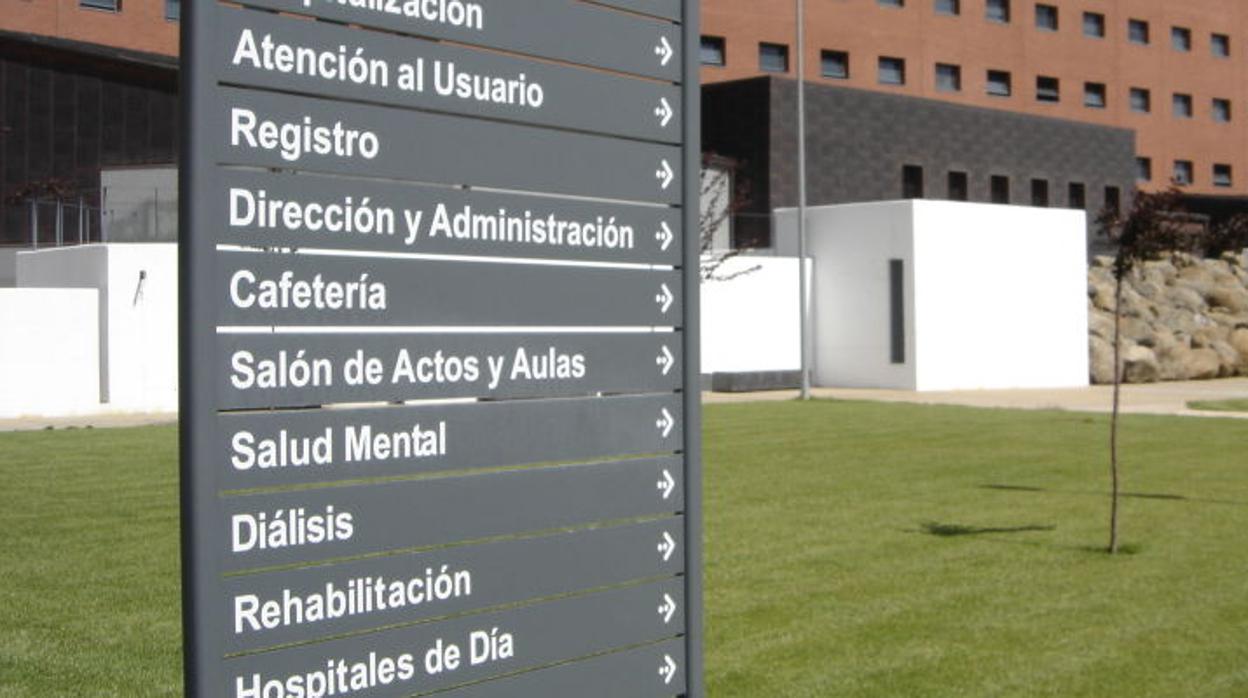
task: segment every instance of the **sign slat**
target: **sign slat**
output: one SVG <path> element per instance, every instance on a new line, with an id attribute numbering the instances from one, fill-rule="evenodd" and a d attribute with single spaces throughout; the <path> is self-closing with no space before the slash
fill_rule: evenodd
<path id="1" fill-rule="evenodd" d="M 596 4 L 573 0 L 480 0 L 462 3 L 464 13 L 439 12 L 427 13 L 402 12 L 405 5 L 421 11 L 423 4 L 400 0 L 384 0 L 367 3 L 347 3 L 329 0 L 242 0 L 243 4 L 421 36 L 442 39 L 674 81 L 683 79 L 680 28 L 670 23 L 614 11 L 600 5 L 610 5 L 670 20 L 681 18 L 680 0 L 617 0 Z M 669 56 L 663 40 L 672 48 Z"/>
<path id="2" fill-rule="evenodd" d="M 558 466 L 453 477 L 228 497 L 221 503 L 229 529 L 219 551 L 225 573 L 278 565 L 311 563 L 332 558 L 462 542 L 494 536 L 590 524 L 598 522 L 669 515 L 683 511 L 683 465 L 679 456 L 571 466 Z M 655 483 L 675 481 L 671 490 L 660 490 Z"/>
<path id="3" fill-rule="evenodd" d="M 415 258 L 345 258 L 314 254 L 220 251 L 218 261 L 220 289 L 218 324 L 226 326 L 524 326 L 551 327 L 582 326 L 651 327 L 677 325 L 682 313 L 680 272 L 671 270 L 610 269 Z"/>
<path id="4" fill-rule="evenodd" d="M 207 136 L 215 146 L 213 159 L 219 164 L 301 169 L 316 172 L 595 197 L 672 205 L 682 202 L 681 179 L 684 167 L 679 147 L 530 126 L 323 99 L 223 87 L 217 89 L 211 113 L 204 116 Z"/>
<path id="5" fill-rule="evenodd" d="M 218 334 L 214 373 L 220 409 L 296 408 L 331 404 L 457 398 L 522 398 L 595 395 L 601 393 L 651 393 L 679 390 L 683 374 L 677 358 L 683 347 L 683 333 L 568 333 L 394 334 L 375 335 L 302 333 L 298 334 Z M 213 460 L 218 466 L 226 453 Z"/>
<path id="6" fill-rule="evenodd" d="M 405 185 L 388 182 L 306 174 L 221 171 L 222 184 L 208 212 L 208 227 L 217 243 L 252 246 L 563 260 L 680 266 L 685 235 L 681 209 L 519 195 L 446 187 Z M 383 224 L 360 226 L 369 222 L 361 209 Z"/>
<path id="7" fill-rule="evenodd" d="M 683 441 L 679 395 L 664 394 L 543 400 L 496 401 L 461 404 L 354 409 L 225 414 L 218 417 L 219 451 L 224 455 L 221 480 L 223 489 L 244 489 L 419 474 L 451 470 L 660 453 L 678 450 Z"/>
<path id="8" fill-rule="evenodd" d="M 682 548 L 682 520 L 675 518 L 635 524 L 406 554 L 369 558 L 354 562 L 227 578 L 220 613 L 230 619 L 231 629 L 226 651 L 238 653 L 492 607 L 683 573 L 683 556 L 666 556 L 657 548 L 669 539 Z M 669 622 L 679 611 L 674 603 L 664 602 L 655 612 Z"/>

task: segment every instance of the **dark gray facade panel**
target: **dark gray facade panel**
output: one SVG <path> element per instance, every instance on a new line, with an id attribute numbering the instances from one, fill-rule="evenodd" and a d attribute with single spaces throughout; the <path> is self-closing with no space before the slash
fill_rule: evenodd
<path id="1" fill-rule="evenodd" d="M 670 540 L 682 548 L 683 520 L 677 518 L 407 554 L 371 558 L 335 565 L 323 565 L 278 572 L 226 578 L 221 613 L 229 618 L 231 630 L 225 650 L 233 654 L 494 607 L 683 573 L 683 556 L 664 557 L 657 546 Z M 324 599 L 337 600 L 331 617 L 311 619 L 307 612 Z M 656 613 L 669 622 L 684 610 L 664 599 Z M 445 598 L 438 598 L 437 579 L 444 579 Z M 403 601 L 390 606 L 397 586 Z"/>
<path id="2" fill-rule="evenodd" d="M 435 259 L 345 258 L 321 255 L 223 251 L 218 253 L 219 282 L 218 323 L 223 326 L 527 326 L 531 327 L 596 326 L 635 327 L 677 326 L 682 313 L 680 271 L 490 263 Z"/>
<path id="3" fill-rule="evenodd" d="M 1069 182 L 1086 184 L 1089 215 L 1101 209 L 1103 187 L 1117 187 L 1124 194 L 1133 190 L 1135 139 L 1133 131 L 863 90 L 807 82 L 808 200 L 811 206 L 902 199 L 902 167 L 915 164 L 923 169 L 926 198 L 945 199 L 949 172 L 967 173 L 969 201 L 990 203 L 990 176 L 1001 175 L 1011 178 L 1014 204 L 1031 204 L 1026 194 L 1031 179 L 1049 180 L 1052 207 L 1066 207 Z M 707 86 L 703 149 L 740 160 L 745 197 L 743 210 L 763 213 L 797 204 L 796 131 L 796 82 L 766 77 Z"/>
<path id="4" fill-rule="evenodd" d="M 247 246 L 303 248 L 666 265 L 679 266 L 683 257 L 683 209 L 497 193 L 456 187 L 408 185 L 370 180 L 285 172 L 260 174 L 242 170 L 225 170 L 215 204 L 209 208 L 207 225 L 220 243 Z M 380 226 L 382 233 L 361 232 L 355 220 L 348 222 L 362 206 L 393 219 L 393 227 Z"/>
<path id="5" fill-rule="evenodd" d="M 322 96 L 565 128 L 675 144 L 681 142 L 682 106 L 680 86 L 438 43 L 252 11 L 222 9 L 221 33 L 234 52 L 222 55 L 218 70 L 224 82 L 271 89 L 303 92 Z M 339 73 L 358 58 L 363 69 L 343 79 Z M 295 54 L 281 61 L 276 50 L 267 46 L 285 47 Z M 311 62 L 300 59 L 300 54 L 314 56 Z"/>
<path id="6" fill-rule="evenodd" d="M 657 393 L 677 390 L 682 384 L 683 333 L 607 333 L 394 334 L 389 335 L 329 334 L 240 334 L 216 336 L 217 363 L 210 363 L 220 410 L 294 408 L 332 404 L 454 398 L 485 398 L 492 399 L 595 395 L 601 393 Z M 282 378 L 291 376 L 289 365 L 299 358 L 311 364 L 313 381 L 301 385 Z M 330 376 L 327 382 L 314 382 L 322 374 Z"/>
<path id="7" fill-rule="evenodd" d="M 617 0 L 592 4 L 574 0 L 475 0 L 482 12 L 456 23 L 422 19 L 329 0 L 242 0 L 242 4 L 323 18 L 396 32 L 482 46 L 673 81 L 681 80 L 680 29 L 669 22 L 654 19 L 678 20 L 681 16 L 680 0 Z M 652 16 L 646 17 L 609 10 L 598 5 L 621 7 Z M 664 40 L 674 53 L 665 59 Z"/>
<path id="8" fill-rule="evenodd" d="M 615 199 L 675 205 L 681 201 L 682 157 L 679 147 L 492 121 L 223 87 L 215 91 L 214 107 L 201 118 L 217 164 L 300 169 L 308 171 Z M 320 134 L 329 147 L 321 155 L 313 147 Z M 293 134 L 287 147 L 280 142 L 281 133 Z"/>
<path id="9" fill-rule="evenodd" d="M 410 475 L 454 470 L 671 452 L 681 449 L 683 434 L 679 394 L 662 394 L 542 400 L 492 401 L 474 403 L 308 411 L 227 413 L 218 416 L 219 452 L 225 455 L 220 484 L 227 490 L 320 483 L 342 480 Z"/>
<path id="10" fill-rule="evenodd" d="M 949 171 L 968 172 L 970 201 L 990 202 L 989 180 L 991 175 L 1010 176 L 1016 196 L 1012 203 L 1030 204 L 1025 195 L 1030 178 L 1050 179 L 1054 207 L 1066 206 L 1066 184 L 1074 180 L 1088 185 L 1090 211 L 1097 211 L 1102 203 L 1098 194 L 1107 185 L 1129 193 L 1134 185 L 1135 137 L 1133 131 L 867 91 L 807 84 L 809 182 L 809 201 L 813 205 L 901 199 L 901 172 L 904 164 L 921 166 L 928 184 L 926 198 L 946 198 L 943 185 Z M 795 104 L 796 83 L 790 81 L 772 80 L 773 107 L 771 204 L 773 208 L 796 206 L 796 168 L 783 165 L 796 161 L 796 126 L 791 104 Z"/>
<path id="11" fill-rule="evenodd" d="M 220 540 L 221 569 L 227 573 L 278 565 L 311 563 L 336 558 L 471 541 L 484 538 L 629 519 L 664 516 L 684 511 L 683 464 L 680 456 L 581 465 L 557 466 L 420 480 L 377 483 L 308 490 L 240 495 L 225 498 L 221 504 L 226 535 Z M 671 476 L 677 482 L 671 490 L 661 490 L 655 485 Z"/>
<path id="12" fill-rule="evenodd" d="M 596 698 L 667 698 L 685 693 L 684 671 L 685 661 L 684 646 L 681 641 L 667 641 L 661 643 L 534 671 L 499 680 L 485 682 L 438 694 L 438 698 L 514 698 L 518 696 L 592 696 Z"/>
<path id="13" fill-rule="evenodd" d="M 225 660 L 225 685 L 218 686 L 213 696 L 241 696 L 240 686 L 248 689 L 257 684 L 325 674 L 342 662 L 352 666 L 362 665 L 362 673 L 369 677 L 368 688 L 349 692 L 376 698 L 407 696 L 585 657 L 674 637 L 684 631 L 684 617 L 665 622 L 655 611 L 669 597 L 683 606 L 684 596 L 680 579 L 613 590 L 478 615 L 382 631 L 372 634 Z M 375 665 L 384 660 L 411 666 L 411 677 L 402 680 L 396 672 L 386 672 L 391 680 L 383 682 Z M 456 669 L 446 665 L 447 647 L 452 644 L 460 649 Z M 495 650 L 480 661 L 473 663 L 473 645 Z M 503 636 L 509 638 L 509 651 L 503 657 Z M 659 666 L 649 669 L 657 678 Z M 484 635 L 489 641 L 472 641 Z"/>

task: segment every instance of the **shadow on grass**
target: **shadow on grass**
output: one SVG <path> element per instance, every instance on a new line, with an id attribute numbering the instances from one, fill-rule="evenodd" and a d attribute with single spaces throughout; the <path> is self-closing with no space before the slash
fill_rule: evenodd
<path id="1" fill-rule="evenodd" d="M 1118 555 L 1125 556 L 1133 556 L 1138 555 L 1144 552 L 1145 546 L 1137 544 L 1120 544 L 1118 550 Z M 1077 550 L 1087 553 L 1092 553 L 1109 558 L 1115 557 L 1108 554 L 1107 546 L 1079 546 Z"/>
<path id="2" fill-rule="evenodd" d="M 1056 530 L 1056 525 L 1030 525 L 1007 527 L 979 527 L 955 524 L 932 522 L 921 523 L 921 528 L 923 533 L 940 537 L 950 537 L 971 536 L 989 534 L 1002 534 L 1049 531 Z"/>
<path id="3" fill-rule="evenodd" d="M 1248 506 L 1248 502 L 1228 500 L 1196 498 L 1176 494 L 1156 493 L 1122 492 L 1121 497 L 1128 498 L 1150 500 L 1199 503 L 1242 506 Z M 1109 498 L 1110 494 L 1105 492 L 1051 489 L 1039 487 L 1001 484 L 985 484 L 978 486 L 982 489 L 1017 492 L 1058 494 L 1101 497 Z"/>

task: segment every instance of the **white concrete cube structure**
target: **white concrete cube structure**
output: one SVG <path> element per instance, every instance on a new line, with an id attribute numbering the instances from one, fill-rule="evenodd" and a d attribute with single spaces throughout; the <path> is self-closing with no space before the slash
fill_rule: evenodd
<path id="1" fill-rule="evenodd" d="M 17 264 L 18 289 L 93 288 L 98 301 L 93 308 L 98 318 L 98 331 L 93 337 L 98 346 L 99 375 L 94 386 L 101 411 L 122 412 L 173 412 L 178 408 L 178 306 L 177 245 L 170 243 L 88 245 L 19 253 Z M 40 322 L 53 323 L 48 317 Z"/>
<path id="2" fill-rule="evenodd" d="M 813 303 L 813 380 L 816 385 L 926 391 L 1087 386 L 1089 382 L 1085 213 L 1071 210 L 924 200 L 910 200 L 817 207 L 808 210 L 807 249 L 814 260 Z M 778 211 L 780 234 L 791 235 L 796 226 L 795 210 Z M 899 288 L 895 287 L 890 269 L 901 271 Z M 890 297 L 895 289 L 902 292 L 895 305 Z"/>
<path id="3" fill-rule="evenodd" d="M 20 289 L 0 288 L 0 332 L 4 338 L 0 343 L 0 418 L 12 418 L 53 414 L 58 415 L 90 414 L 98 411 L 100 395 L 99 369 L 98 294 L 95 289 Z"/>

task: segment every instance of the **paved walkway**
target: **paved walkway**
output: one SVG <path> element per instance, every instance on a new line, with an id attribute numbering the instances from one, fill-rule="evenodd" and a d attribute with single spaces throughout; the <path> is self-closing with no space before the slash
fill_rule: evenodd
<path id="1" fill-rule="evenodd" d="M 13 431 L 26 431 L 77 428 L 111 428 L 173 423 L 178 419 L 177 413 L 133 413 L 131 414 L 111 414 L 53 418 L 26 417 L 13 419 L 0 419 L 0 432 Z"/>
<path id="2" fill-rule="evenodd" d="M 1110 412 L 1112 405 L 1112 388 L 1108 386 L 1095 386 L 1086 388 L 1064 389 L 951 391 L 943 392 L 915 392 L 895 390 L 816 388 L 812 393 L 819 398 L 954 405 L 991 408 L 1034 409 L 1056 409 L 1085 412 Z M 1248 413 L 1194 411 L 1187 408 L 1188 401 L 1211 400 L 1248 399 L 1248 377 L 1207 381 L 1177 382 L 1122 386 L 1122 412 L 1127 413 L 1239 418 L 1248 420 Z M 798 390 L 757 393 L 704 393 L 705 403 L 796 399 Z"/>
<path id="3" fill-rule="evenodd" d="M 952 391 L 944 392 L 915 392 L 892 390 L 817 388 L 812 391 L 817 398 L 954 405 L 989 408 L 1034 409 L 1056 409 L 1086 412 L 1109 412 L 1111 408 L 1111 388 L 1104 386 L 1072 389 Z M 1181 382 L 1123 386 L 1123 413 L 1175 415 L 1248 419 L 1248 413 L 1192 411 L 1186 407 L 1186 402 L 1198 400 L 1248 399 L 1248 377 L 1207 381 Z M 99 415 L 67 418 L 36 418 L 0 419 L 0 432 L 74 428 L 109 428 L 171 423 L 178 421 L 176 413 Z M 704 393 L 704 401 L 709 403 L 790 400 L 798 397 L 797 390 L 748 393 Z"/>

